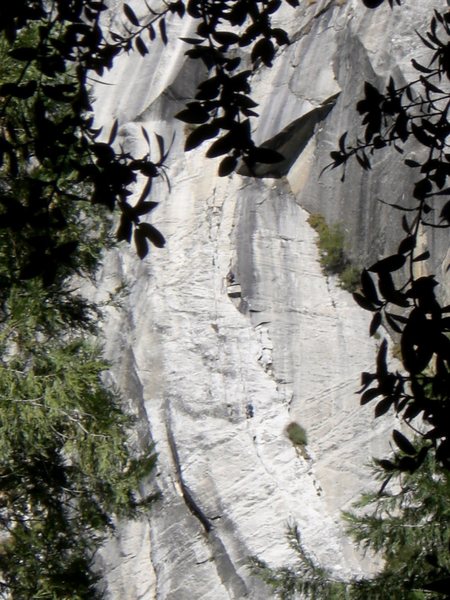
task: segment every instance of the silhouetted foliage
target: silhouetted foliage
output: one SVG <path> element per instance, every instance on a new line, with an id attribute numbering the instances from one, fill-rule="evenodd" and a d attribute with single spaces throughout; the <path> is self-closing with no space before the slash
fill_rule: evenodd
<path id="1" fill-rule="evenodd" d="M 117 469 L 98 482 L 82 476 L 92 457 L 83 462 L 82 446 L 69 457 L 64 439 L 69 430 L 75 437 L 88 428 L 80 405 L 64 417 L 56 408 L 49 419 L 49 403 L 33 405 L 26 387 L 31 383 L 38 392 L 44 370 L 56 379 L 57 369 L 45 347 L 34 350 L 37 340 L 89 332 L 96 309 L 68 289 L 68 277 L 75 273 L 86 274 L 94 270 L 99 253 L 108 242 L 104 234 L 109 212 L 119 210 L 118 240 L 134 241 L 139 258 L 147 256 L 151 244 L 162 248 L 165 238 L 154 226 L 141 220 L 157 207 L 149 198 L 155 177 L 165 177 L 166 144 L 156 135 L 156 155 L 146 131 L 141 130 L 149 149 L 143 157 L 133 157 L 117 144 L 118 123 L 107 133 L 95 129 L 89 92 L 89 72 L 102 75 L 120 53 L 134 50 L 145 56 L 153 39 L 168 43 L 166 17 L 193 17 L 197 23 L 195 37 L 185 39 L 188 57 L 201 61 L 208 70 L 208 78 L 200 84 L 195 98 L 178 115 L 179 120 L 198 126 L 187 136 L 186 151 L 212 140 L 205 154 L 210 158 L 221 157 L 219 176 L 227 176 L 243 162 L 251 173 L 257 163 L 273 163 L 283 159 L 276 151 L 253 144 L 251 123 L 257 104 L 250 98 L 252 73 L 261 65 L 270 67 L 279 48 L 289 43 L 286 31 L 272 26 L 272 15 L 282 6 L 282 0 L 177 0 L 139 19 L 130 5 L 124 3 L 125 33 L 105 30 L 102 15 L 108 6 L 99 0 L 19 0 L 0 4 L 0 27 L 3 61 L 0 80 L 0 232 L 3 252 L 0 262 L 1 317 L 8 331 L 17 297 L 27 299 L 21 326 L 4 339 L 4 386 L 24 392 L 19 399 L 28 410 L 11 411 L 17 425 L 31 415 L 36 419 L 26 440 L 17 433 L 17 454 L 3 450 L 1 520 L 12 536 L 0 554 L 0 564 L 5 587 L 21 598 L 43 592 L 62 595 L 57 579 L 63 579 L 69 591 L 78 577 L 81 597 L 93 597 L 95 577 L 89 567 L 97 530 L 107 526 L 110 511 L 133 507 L 130 475 L 126 493 L 118 500 L 113 489 L 127 469 L 127 454 Z M 334 167 L 342 166 L 353 156 L 364 169 L 370 169 L 373 152 L 391 146 L 401 153 L 405 143 L 412 137 L 425 149 L 425 156 L 417 161 L 405 160 L 407 166 L 420 172 L 414 191 L 414 207 L 391 205 L 404 212 L 402 223 L 404 233 L 396 253 L 381 260 L 362 272 L 360 292 L 354 295 L 357 303 L 374 314 L 370 331 L 373 336 L 384 323 L 400 337 L 403 368 L 393 371 L 388 362 L 387 342 L 381 343 L 375 372 L 362 375 L 361 403 L 376 401 L 376 416 L 393 409 L 424 439 L 419 443 L 394 430 L 395 457 L 379 463 L 390 474 L 401 472 L 412 475 L 434 454 L 439 465 L 450 468 L 450 438 L 449 425 L 450 307 L 440 305 L 434 289 L 438 283 L 433 276 L 416 277 L 415 264 L 427 261 L 429 254 L 418 250 L 418 236 L 422 227 L 446 228 L 450 223 L 450 203 L 448 199 L 448 93 L 444 87 L 449 78 L 449 14 L 436 12 L 429 31 L 420 39 L 433 52 L 428 66 L 412 61 L 419 77 L 401 88 L 391 79 L 384 94 L 366 82 L 364 99 L 357 105 L 365 127 L 364 136 L 349 146 L 345 134 L 332 158 Z M 98 382 L 100 366 L 95 362 L 89 366 L 96 383 L 90 390 L 103 407 L 113 400 Z M 18 339 L 26 351 L 12 371 L 9 352 Z M 120 416 L 110 439 L 124 449 L 124 422 Z M 146 182 L 138 199 L 132 202 L 133 188 L 140 174 Z M 73 346 L 59 348 L 69 362 L 83 345 Z M 82 518 L 78 537 L 69 537 L 80 507 Z M 250 67 L 242 67 L 239 48 L 249 49 Z M 91 491 L 95 500 L 92 511 L 75 500 L 88 498 Z M 42 561 L 56 564 L 53 578 L 48 579 Z M 362 0 L 367 7 L 377 8 L 384 0 Z M 56 558 L 67 557 L 62 576 L 57 567 Z M 340 585 L 331 588 L 332 594 L 340 594 Z M 299 0 L 284 0 L 295 8 Z M 64 543 L 60 541 L 62 531 L 69 535 Z M 392 8 L 400 0 L 387 0 Z M 42 445 L 32 451 L 38 437 Z"/>
<path id="2" fill-rule="evenodd" d="M 417 433 L 427 442 L 415 448 L 402 433 L 394 430 L 393 441 L 397 450 L 394 459 L 382 462 L 387 472 L 396 470 L 412 472 L 419 467 L 430 451 L 435 451 L 437 462 L 450 469 L 450 316 L 450 306 L 441 306 L 436 293 L 438 282 L 433 275 L 419 275 L 415 265 L 428 260 L 431 254 L 419 245 L 419 234 L 426 228 L 446 229 L 450 226 L 448 177 L 450 173 L 448 137 L 450 130 L 448 118 L 450 94 L 447 89 L 450 73 L 449 46 L 450 14 L 435 12 L 426 35 L 418 34 L 423 44 L 433 52 L 428 65 L 411 61 L 419 77 L 399 88 L 391 77 L 385 93 L 380 92 L 369 83 L 365 83 L 365 98 L 357 103 L 357 110 L 363 117 L 364 137 L 349 145 L 345 135 L 341 138 L 338 151 L 332 153 L 333 168 L 344 164 L 354 156 L 363 169 L 371 169 L 371 155 L 387 147 L 392 147 L 402 155 L 405 142 L 411 138 L 424 148 L 418 160 L 404 159 L 405 165 L 418 173 L 411 205 L 388 204 L 404 214 L 401 220 L 403 236 L 399 241 L 397 252 L 380 260 L 362 272 L 361 291 L 353 295 L 359 305 L 373 313 L 370 332 L 373 336 L 383 323 L 400 341 L 402 369 L 394 369 L 389 365 L 387 341 L 383 340 L 378 353 L 376 372 L 362 374 L 361 404 L 376 401 L 375 416 L 380 416 L 392 409 Z"/>
<path id="3" fill-rule="evenodd" d="M 136 159 L 114 144 L 119 124 L 114 124 L 107 140 L 101 141 L 99 130 L 94 128 L 89 88 L 89 71 L 101 75 L 106 68 L 110 68 L 115 56 L 139 43 L 139 30 L 125 37 L 103 31 L 101 16 L 107 5 L 95 0 L 46 2 L 42 1 L 3 2 L 0 8 L 0 27 L 4 61 L 0 89 L 0 206 L 0 228 L 20 232 L 22 240 L 21 254 L 7 277 L 9 281 L 39 277 L 49 286 L 62 266 L 77 270 L 75 256 L 78 240 L 70 235 L 69 214 L 74 204 L 92 203 L 110 211 L 118 207 L 121 215 L 117 238 L 131 241 L 133 235 L 139 256 L 147 255 L 149 242 L 161 247 L 165 240 L 155 228 L 141 223 L 141 218 L 155 208 L 156 204 L 147 201 L 153 179 L 163 174 L 163 165 L 167 155 L 162 138 L 157 135 L 158 157 L 153 161 L 150 156 L 150 141 L 145 133 L 149 148 L 147 155 Z M 139 173 L 148 180 L 137 202 L 132 205 L 127 201 Z M 146 24 L 147 28 L 162 15 L 155 15 Z M 130 18 L 133 13 L 129 8 L 125 11 Z"/>
<path id="4" fill-rule="evenodd" d="M 364 98 L 356 106 L 363 118 L 364 136 L 350 144 L 345 133 L 339 141 L 339 149 L 332 153 L 332 168 L 343 167 L 350 158 L 355 158 L 363 170 L 369 170 L 374 153 L 390 146 L 403 155 L 405 144 L 411 137 L 422 150 L 417 160 L 405 159 L 405 166 L 418 171 L 411 205 L 386 204 L 403 213 L 401 220 L 402 228 L 397 250 L 362 271 L 359 291 L 353 295 L 359 306 L 373 313 L 369 335 L 375 335 L 383 324 L 399 341 L 401 366 L 393 366 L 386 338 L 380 343 L 374 372 L 362 373 L 361 404 L 375 403 L 375 416 L 379 417 L 393 409 L 413 433 L 408 435 L 398 429 L 393 430 L 393 457 L 375 461 L 374 477 L 382 482 L 378 492 L 363 495 L 356 506 L 357 511 L 346 514 L 350 533 L 358 544 L 379 554 L 386 561 L 379 573 L 372 577 L 346 580 L 319 566 L 302 545 L 300 533 L 295 527 L 290 528 L 289 539 L 298 556 L 297 566 L 273 569 L 257 558 L 252 558 L 250 568 L 270 585 L 281 599 L 293 598 L 297 592 L 308 598 L 336 600 L 434 600 L 450 598 L 449 516 L 448 507 L 450 452 L 450 306 L 441 306 L 436 290 L 438 283 L 433 275 L 424 275 L 423 263 L 431 258 L 429 251 L 423 249 L 418 236 L 427 228 L 447 229 L 450 225 L 448 177 L 450 173 L 448 137 L 450 130 L 448 119 L 450 65 L 449 54 L 450 12 L 435 12 L 426 35 L 418 34 L 424 45 L 433 52 L 427 65 L 411 61 L 419 77 L 400 88 L 391 77 L 384 94 L 366 81 Z M 374 9 L 383 2 L 363 2 Z M 450 268 L 448 264 L 443 266 L 447 274 Z"/>
<path id="5" fill-rule="evenodd" d="M 3 3 L 0 9 L 0 32 L 9 48 L 8 59 L 14 68 L 4 72 L 0 89 L 0 169 L 4 184 L 0 201 L 4 208 L 0 220 L 0 226 L 21 228 L 26 245 L 16 269 L 10 276 L 24 278 L 41 277 L 47 285 L 52 282 L 59 267 L 70 264 L 78 240 L 67 238 L 64 206 L 71 202 L 88 201 L 110 210 L 117 208 L 121 214 L 117 236 L 119 240 L 134 241 L 139 258 L 146 257 L 150 243 L 158 247 L 164 246 L 164 237 L 153 227 L 140 221 L 156 206 L 147 200 L 155 177 L 165 176 L 164 165 L 167 155 L 162 138 L 157 136 L 158 155 L 151 156 L 149 135 L 143 130 L 148 143 L 148 154 L 139 158 L 133 157 L 115 144 L 118 128 L 116 121 L 107 140 L 94 126 L 89 91 L 89 72 L 103 74 L 121 52 L 135 50 L 143 56 L 149 52 L 149 44 L 158 37 L 167 44 L 166 17 L 171 14 L 182 18 L 188 15 L 197 20 L 196 37 L 184 40 L 192 47 L 185 52 L 190 58 L 201 60 L 211 73 L 200 85 L 196 97 L 177 117 L 198 127 L 186 139 L 186 151 L 216 137 L 205 154 L 210 158 L 223 156 L 218 173 L 223 177 L 236 169 L 241 159 L 251 171 L 256 163 L 273 163 L 283 159 L 275 150 L 255 146 L 251 134 L 250 117 L 257 116 L 255 103 L 250 97 L 250 76 L 260 64 L 271 66 L 278 48 L 290 42 L 285 31 L 272 26 L 271 17 L 281 6 L 281 0 L 216 1 L 196 0 L 169 2 L 159 13 L 148 6 L 148 15 L 139 19 L 131 6 L 124 2 L 123 13 L 128 25 L 122 34 L 104 29 L 102 14 L 108 7 L 98 0 L 58 1 L 49 4 L 43 0 L 23 1 Z M 148 180 L 137 202 L 128 202 L 139 173 Z M 241 60 L 235 50 L 249 47 L 252 67 L 240 70 Z M 59 174 L 69 171 L 73 174 L 69 184 L 61 185 Z M 89 190 L 88 197 L 80 197 L 76 187 L 82 182 Z M 38 237 L 34 234 L 35 223 L 45 221 L 45 228 Z M 36 43 L 28 43 L 27 36 L 31 30 L 36 32 Z M 13 183 L 20 176 L 21 192 L 15 191 Z M 293 7 L 298 5 L 298 0 L 284 0 Z M 230 27 L 239 27 L 239 34 L 230 31 Z"/>
<path id="6" fill-rule="evenodd" d="M 96 552 L 118 517 L 136 517 L 153 498 L 141 498 L 137 491 L 140 482 L 153 468 L 155 457 L 150 447 L 135 455 L 127 442 L 133 419 L 123 410 L 119 394 L 104 384 L 104 373 L 108 366 L 101 356 L 101 349 L 91 342 L 102 308 L 84 298 L 74 285 L 73 276 L 93 277 L 101 252 L 111 244 L 109 211 L 116 205 L 126 212 L 128 187 L 137 172 L 149 167 L 148 163 L 135 165 L 130 157 L 111 148 L 118 128 L 114 126 L 108 143 L 99 142 L 90 113 L 86 70 L 95 58 L 95 26 L 90 20 L 89 3 L 75 2 L 3 3 L 0 8 L 0 162 L 0 596 L 13 599 L 50 598 L 92 599 L 102 597 L 93 563 Z M 151 225 L 139 222 L 139 217 L 155 206 L 142 198 L 127 217 L 136 231 L 140 231 L 156 245 L 163 245 L 162 236 Z M 102 4 L 91 3 L 98 13 Z M 161 140 L 161 162 L 165 158 Z"/>
<path id="7" fill-rule="evenodd" d="M 185 42 L 194 47 L 185 52 L 191 58 L 201 60 L 212 74 L 198 86 L 198 92 L 194 101 L 189 103 L 185 109 L 178 113 L 177 118 L 185 122 L 200 125 L 187 137 L 185 149 L 190 150 L 200 145 L 207 140 L 218 136 L 205 153 L 210 158 L 225 156 L 219 166 L 219 176 L 226 176 L 237 168 L 241 159 L 251 173 L 257 163 L 275 163 L 284 159 L 279 153 L 271 149 L 255 146 L 252 137 L 250 118 L 258 116 L 254 109 L 258 106 L 249 96 L 251 91 L 250 80 L 253 73 L 260 65 L 271 66 L 278 48 L 290 42 L 284 30 L 272 27 L 271 17 L 282 5 L 281 0 L 253 0 L 242 2 L 191 0 L 187 3 L 187 13 L 199 21 L 196 31 L 197 38 L 185 38 Z M 240 70 L 241 60 L 235 51 L 244 47 L 249 47 L 252 68 Z M 285 0 L 293 7 L 298 6 L 298 0 Z M 239 27 L 239 34 L 230 31 L 230 27 Z"/>

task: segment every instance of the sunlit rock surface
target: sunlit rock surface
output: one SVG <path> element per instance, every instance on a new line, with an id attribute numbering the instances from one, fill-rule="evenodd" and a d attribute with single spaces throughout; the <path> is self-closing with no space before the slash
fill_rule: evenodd
<path id="1" fill-rule="evenodd" d="M 148 56 L 123 55 L 95 89 L 97 122 L 108 131 L 116 117 L 120 124 L 120 142 L 137 156 L 148 151 L 141 129 L 162 135 L 171 149 L 167 163 L 171 189 L 161 180 L 154 188 L 151 199 L 161 203 L 151 216 L 168 241 L 164 250 L 153 250 L 142 263 L 125 247 L 107 256 L 98 278 L 101 296 L 125 281 L 130 289 L 121 311 L 111 310 L 104 328 L 107 355 L 113 365 L 111 376 L 138 417 L 134 443 L 154 441 L 159 457 L 156 477 L 145 486 L 162 494 L 145 520 L 121 525 L 99 559 L 109 598 L 120 600 L 227 600 L 245 598 L 260 600 L 274 597 L 262 582 L 250 575 L 246 561 L 252 554 L 276 567 L 296 561 L 285 537 L 287 522 L 298 524 L 306 552 L 336 575 L 358 574 L 368 568 L 347 538 L 339 515 L 371 482 L 365 465 L 370 457 L 385 452 L 392 422 L 373 421 L 371 407 L 359 408 L 356 392 L 361 371 L 372 369 L 377 340 L 368 340 L 368 315 L 356 306 L 349 294 L 320 272 L 315 234 L 306 221 L 309 212 L 324 214 L 329 222 L 342 222 L 351 256 L 362 266 L 391 250 L 399 224 L 377 199 L 397 200 L 410 190 L 411 176 L 401 168 L 401 157 L 387 153 L 377 158 L 378 166 L 368 174 L 351 164 L 344 183 L 338 171 L 321 172 L 342 133 L 357 123 L 354 107 L 366 80 L 381 85 L 391 72 L 400 83 L 411 71 L 409 60 L 423 53 L 413 29 L 426 25 L 433 3 L 411 0 L 392 12 L 387 5 L 370 12 L 358 1 L 341 2 L 322 0 L 295 10 L 288 7 L 277 17 L 294 42 L 280 54 L 271 70 L 263 69 L 255 75 L 253 96 L 260 104 L 260 118 L 255 124 L 255 138 L 281 150 L 287 159 L 278 169 L 260 171 L 261 180 L 235 174 L 220 180 L 216 175 L 218 161 L 204 159 L 204 147 L 185 155 L 182 149 L 187 126 L 172 118 L 192 96 L 204 71 L 183 56 L 187 46 L 177 38 L 188 36 L 193 26 L 188 20 L 168 22 L 169 46 L 155 42 Z M 304 452 L 293 446 L 285 431 L 293 420 L 303 426 L 309 439 Z M 120 28 L 120 1 L 112 4 L 112 27 Z M 138 15 L 145 13 L 145 2 L 130 2 Z M 156 140 L 151 151 L 158 157 Z"/>

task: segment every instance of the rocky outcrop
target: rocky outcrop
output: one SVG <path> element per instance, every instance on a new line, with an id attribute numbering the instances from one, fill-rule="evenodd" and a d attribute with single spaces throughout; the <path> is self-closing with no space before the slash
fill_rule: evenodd
<path id="1" fill-rule="evenodd" d="M 339 513 L 371 482 L 365 465 L 370 456 L 386 452 L 388 421 L 373 421 L 371 410 L 359 407 L 356 395 L 360 372 L 372 367 L 376 341 L 367 339 L 368 317 L 334 279 L 325 277 L 320 270 L 315 233 L 307 223 L 308 212 L 321 212 L 329 222 L 342 222 L 351 255 L 363 265 L 390 250 L 398 226 L 377 198 L 398 198 L 410 190 L 409 174 L 401 170 L 401 160 L 386 154 L 370 174 L 350 165 L 343 183 L 335 170 L 319 176 L 343 131 L 355 128 L 354 106 L 365 80 L 381 84 L 391 72 L 400 80 L 409 74 L 409 58 L 418 51 L 414 29 L 426 22 L 433 3 L 413 0 L 392 12 L 386 5 L 371 13 L 356 0 L 344 2 L 322 0 L 302 5 L 297 11 L 287 8 L 277 16 L 294 42 L 278 56 L 271 70 L 262 69 L 254 76 L 254 97 L 261 105 L 255 135 L 258 142 L 282 150 L 287 160 L 276 169 L 260 170 L 258 180 L 239 173 L 219 180 L 216 161 L 205 159 L 202 147 L 186 155 L 182 149 L 187 127 L 172 117 L 193 94 L 202 73 L 198 65 L 184 58 L 185 45 L 177 38 L 187 36 L 192 25 L 188 21 L 168 23 L 169 47 L 155 46 L 150 55 L 124 54 L 96 89 L 96 120 L 107 129 L 114 118 L 119 118 L 121 143 L 138 154 L 145 151 L 141 128 L 173 140 L 168 162 L 171 191 L 162 180 L 154 189 L 152 200 L 161 202 L 152 215 L 168 241 L 165 249 L 156 251 L 141 262 L 125 246 L 107 256 L 99 276 L 99 295 L 126 281 L 130 290 L 122 311 L 111 310 L 104 332 L 107 355 L 113 365 L 111 375 L 139 417 L 135 443 L 153 439 L 159 457 L 156 477 L 142 485 L 156 488 L 162 496 L 143 521 L 121 524 L 100 558 L 109 598 L 125 600 L 218 600 L 271 598 L 271 592 L 247 571 L 247 558 L 253 554 L 276 567 L 296 560 L 285 539 L 286 523 L 297 522 L 307 552 L 337 574 L 358 574 L 367 567 L 345 534 Z M 299 452 L 285 431 L 290 422 L 298 422 L 308 433 L 306 452 Z M 442 257 L 443 241 L 430 240 Z M 138 14 L 146 8 L 137 1 L 132 4 Z"/>

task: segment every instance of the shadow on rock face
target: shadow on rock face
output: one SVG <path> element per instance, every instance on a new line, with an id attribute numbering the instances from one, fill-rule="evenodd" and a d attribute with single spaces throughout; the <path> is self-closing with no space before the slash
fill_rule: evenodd
<path id="1" fill-rule="evenodd" d="M 267 148 L 278 151 L 285 159 L 274 164 L 268 164 L 258 163 L 253 167 L 252 172 L 244 165 L 237 171 L 240 175 L 257 177 L 278 178 L 282 177 L 288 173 L 291 167 L 305 148 L 307 144 L 314 134 L 317 125 L 324 119 L 325 119 L 334 106 L 339 95 L 339 93 L 327 99 L 323 104 L 292 122 L 280 132 L 270 139 L 262 144 L 262 148 Z"/>

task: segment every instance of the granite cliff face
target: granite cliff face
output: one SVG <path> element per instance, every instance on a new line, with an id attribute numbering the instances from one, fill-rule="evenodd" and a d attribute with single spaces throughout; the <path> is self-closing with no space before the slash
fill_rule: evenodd
<path id="1" fill-rule="evenodd" d="M 391 72 L 400 83 L 410 72 L 409 59 L 422 53 L 413 29 L 426 25 L 433 3 L 411 0 L 392 11 L 385 6 L 368 12 L 358 0 L 320 0 L 295 10 L 287 8 L 276 17 L 294 42 L 278 56 L 272 69 L 261 69 L 254 77 L 253 98 L 260 104 L 254 139 L 282 150 L 287 160 L 280 166 L 260 172 L 259 180 L 236 174 L 220 180 L 216 175 L 217 162 L 205 159 L 202 147 L 186 155 L 182 149 L 187 127 L 172 117 L 193 95 L 203 71 L 184 56 L 186 46 L 177 38 L 189 35 L 192 24 L 187 20 L 168 23 L 169 44 L 165 49 L 155 41 L 152 52 L 144 58 L 136 53 L 122 56 L 95 91 L 97 122 L 108 130 L 113 119 L 119 118 L 121 143 L 137 154 L 146 153 L 141 127 L 173 140 L 168 162 L 171 190 L 162 182 L 154 188 L 152 200 L 161 202 L 152 217 L 167 239 L 166 249 L 153 252 L 142 263 L 126 247 L 107 256 L 99 276 L 99 296 L 126 281 L 130 289 L 123 310 L 111 311 L 104 328 L 107 355 L 114 365 L 111 374 L 138 417 L 134 443 L 154 442 L 159 456 L 156 478 L 142 485 L 161 491 L 160 499 L 143 522 L 122 523 L 100 557 L 109 597 L 124 600 L 226 600 L 271 598 L 271 591 L 249 573 L 246 560 L 252 554 L 277 567 L 295 560 L 285 538 L 287 521 L 297 522 L 306 549 L 316 561 L 338 574 L 361 573 L 367 567 L 344 534 L 340 514 L 370 482 L 365 465 L 369 457 L 385 452 L 392 421 L 373 421 L 371 409 L 359 408 L 356 393 L 360 372 L 372 366 L 376 342 L 368 339 L 368 316 L 334 280 L 321 274 L 315 234 L 306 221 L 309 211 L 343 224 L 350 254 L 362 266 L 391 250 L 398 222 L 376 199 L 407 196 L 412 183 L 398 156 L 383 154 L 370 174 L 351 164 L 344 184 L 335 170 L 318 177 L 342 133 L 356 125 L 354 106 L 365 80 L 381 85 Z M 290 442 L 285 429 L 291 421 L 301 424 L 309 436 L 305 452 Z M 111 19 L 120 26 L 120 1 L 111 6 Z M 443 259 L 443 240 L 427 240 Z M 131 3 L 137 14 L 145 12 L 145 3 L 137 0 Z"/>

